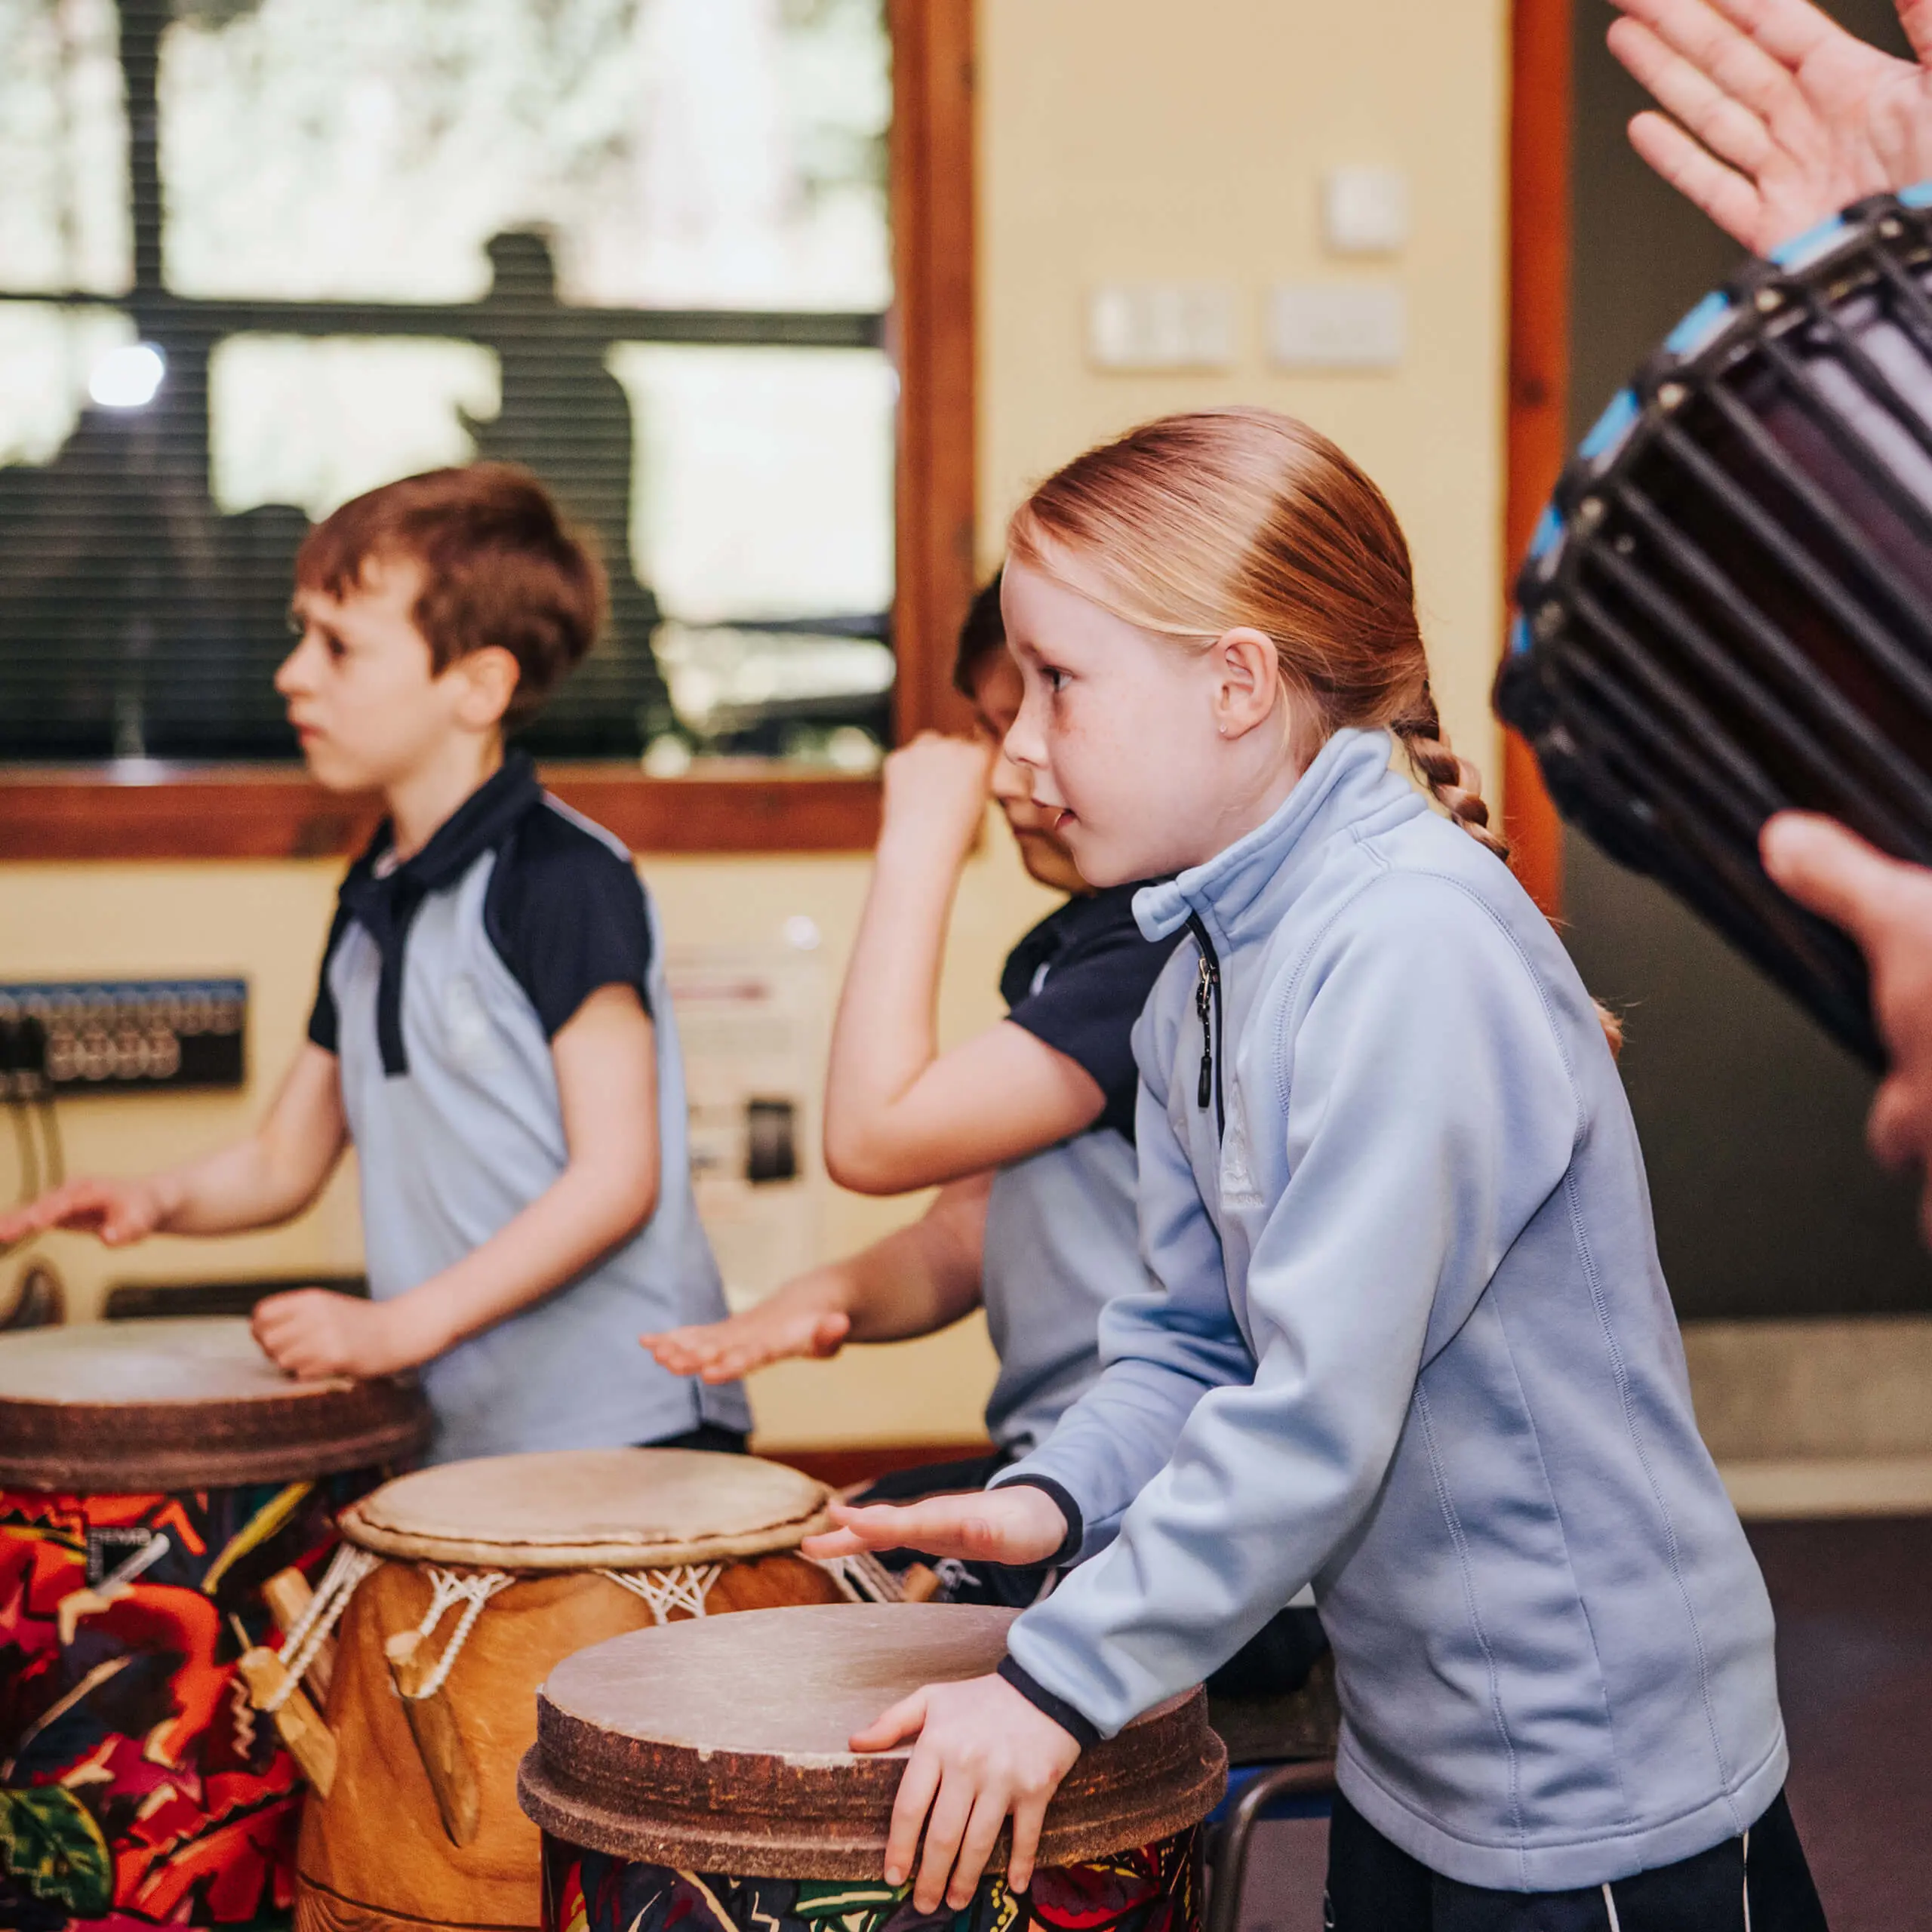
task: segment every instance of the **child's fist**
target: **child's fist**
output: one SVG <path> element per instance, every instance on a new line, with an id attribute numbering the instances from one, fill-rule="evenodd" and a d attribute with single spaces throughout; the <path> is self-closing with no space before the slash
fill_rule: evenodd
<path id="1" fill-rule="evenodd" d="M 256 1305 L 251 1320 L 252 1334 L 265 1353 L 286 1374 L 301 1380 L 339 1377 L 366 1378 L 414 1367 L 425 1355 L 410 1346 L 401 1303 L 371 1303 L 331 1291 L 304 1289 L 269 1297 Z"/>
<path id="2" fill-rule="evenodd" d="M 963 857 L 977 838 L 989 796 L 994 748 L 980 740 L 943 737 L 928 731 L 887 758 L 883 771 L 884 827 L 881 844 L 903 841 L 930 862 L 937 851 L 955 862 Z"/>

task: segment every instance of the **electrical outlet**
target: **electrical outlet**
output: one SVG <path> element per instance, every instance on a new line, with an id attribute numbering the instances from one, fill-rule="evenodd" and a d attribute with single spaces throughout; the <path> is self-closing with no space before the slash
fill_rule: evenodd
<path id="1" fill-rule="evenodd" d="M 171 981 L 0 983 L 0 1095 L 14 1098 L 239 1087 L 245 1084 L 248 983 L 238 978 Z"/>

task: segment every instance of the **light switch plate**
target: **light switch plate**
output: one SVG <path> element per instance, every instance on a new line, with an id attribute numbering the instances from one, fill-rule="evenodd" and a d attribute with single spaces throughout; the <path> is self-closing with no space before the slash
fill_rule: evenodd
<path id="1" fill-rule="evenodd" d="M 1091 361 L 1100 368 L 1112 371 L 1212 371 L 1232 368 L 1235 359 L 1236 303 L 1233 288 L 1226 285 L 1188 281 L 1104 285 L 1092 291 L 1088 308 L 1088 350 Z"/>
<path id="2" fill-rule="evenodd" d="M 1403 289 L 1392 282 L 1279 285 L 1269 291 L 1266 330 L 1270 361 L 1284 371 L 1387 371 L 1399 367 L 1406 349 L 1406 309 Z"/>
<path id="3" fill-rule="evenodd" d="M 1395 253 L 1407 245 L 1411 226 L 1409 180 L 1405 171 L 1391 166 L 1343 166 L 1328 171 L 1323 180 L 1323 230 L 1327 248 L 1341 254 L 1381 254 Z"/>

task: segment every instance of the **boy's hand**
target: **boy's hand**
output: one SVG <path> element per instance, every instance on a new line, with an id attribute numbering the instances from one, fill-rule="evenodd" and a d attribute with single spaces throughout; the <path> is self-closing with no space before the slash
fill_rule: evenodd
<path id="1" fill-rule="evenodd" d="M 411 1334 L 405 1297 L 388 1302 L 372 1302 L 322 1289 L 305 1289 L 270 1297 L 256 1305 L 251 1320 L 251 1333 L 266 1354 L 284 1371 L 300 1380 L 340 1377 L 368 1378 L 413 1367 L 437 1351 Z"/>
<path id="2" fill-rule="evenodd" d="M 1080 1753 L 1078 1742 L 997 1675 L 926 1687 L 893 1707 L 849 1740 L 854 1752 L 884 1751 L 911 1737 L 918 1740 L 901 1779 L 889 1833 L 884 1876 L 890 1885 L 906 1881 L 924 1827 L 924 1847 L 913 1888 L 914 1906 L 922 1915 L 937 1912 L 943 1900 L 955 1912 L 969 1905 L 1002 1823 L 1010 1812 L 1014 1823 L 1007 1881 L 1011 1891 L 1023 1894 L 1030 1884 L 1045 1810 Z"/>
<path id="3" fill-rule="evenodd" d="M 137 1241 L 158 1230 L 165 1223 L 174 1205 L 170 1191 L 160 1177 L 128 1180 L 76 1177 L 23 1208 L 0 1216 L 0 1245 L 10 1245 L 31 1235 L 57 1227 L 93 1232 L 107 1246 L 120 1246 Z"/>
<path id="4" fill-rule="evenodd" d="M 838 1354 L 851 1327 L 851 1315 L 836 1309 L 787 1307 L 776 1298 L 750 1310 L 721 1321 L 643 1336 L 639 1340 L 660 1365 L 674 1374 L 698 1377 L 709 1385 L 729 1382 L 774 1361 L 787 1359 L 826 1359 Z"/>
<path id="5" fill-rule="evenodd" d="M 995 749 L 984 742 L 921 732 L 909 745 L 888 755 L 883 767 L 883 820 L 880 848 L 902 846 L 928 865 L 937 861 L 954 866 L 961 863 L 978 835 L 988 800 Z"/>
<path id="6" fill-rule="evenodd" d="M 830 1506 L 835 1529 L 804 1540 L 804 1553 L 815 1558 L 841 1556 L 866 1550 L 912 1548 L 933 1555 L 1014 1565 L 1040 1564 L 1051 1556 L 1065 1540 L 1069 1526 L 1060 1508 L 1044 1490 L 1016 1483 L 992 1491 L 937 1497 L 909 1505 Z"/>

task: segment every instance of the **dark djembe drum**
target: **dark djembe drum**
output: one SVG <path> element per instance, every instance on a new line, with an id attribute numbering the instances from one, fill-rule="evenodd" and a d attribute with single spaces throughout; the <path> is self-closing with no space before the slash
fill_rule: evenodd
<path id="1" fill-rule="evenodd" d="M 1498 712 L 1531 741 L 1558 809 L 1617 860 L 1656 878 L 1718 929 L 1854 1052 L 1879 1064 L 1862 960 L 1844 936 L 1802 912 L 1772 884 L 1758 861 L 1757 834 L 1770 814 L 1789 806 L 1829 813 L 1895 856 L 1932 863 L 1932 184 L 1857 205 L 1697 306 L 1605 413 L 1564 473 L 1518 580 L 1521 617 L 1496 689 Z"/>
<path id="2" fill-rule="evenodd" d="M 1000 1662 L 1014 1611 L 989 1607 L 897 1604 L 838 1610 L 781 1609 L 638 1632 L 577 1654 L 553 1669 L 540 1694 L 537 1739 L 518 1780 L 523 1808 L 543 1829 L 545 1932 L 1200 1932 L 1202 1822 L 1226 1788 L 1226 1755 L 1198 1690 L 1172 1700 L 1083 1754 L 1048 1810 L 1036 1872 L 1024 1897 L 1007 1887 L 1005 1833 L 966 1911 L 918 1914 L 906 1886 L 888 1886 L 881 1875 L 889 1821 L 907 1749 L 865 1756 L 848 1749 L 849 1735 L 923 1684 L 983 1675 Z"/>
<path id="3" fill-rule="evenodd" d="M 282 1626 L 298 1620 L 336 1541 L 337 1513 L 426 1445 L 430 1417 L 413 1380 L 290 1381 L 263 1355 L 241 1319 L 168 1319 L 51 1328 L 0 1337 L 0 1924 L 44 1932 L 75 1924 L 262 1926 L 288 1912 L 303 1767 L 327 1761 L 291 1752 L 327 1746 L 312 1701 L 281 1669 Z M 311 1645 L 309 1688 L 318 1695 L 327 1653 Z M 258 1685 L 278 1712 L 256 1709 Z"/>

